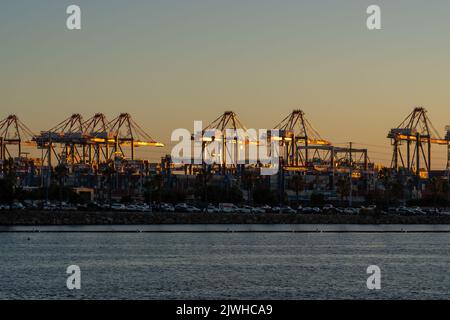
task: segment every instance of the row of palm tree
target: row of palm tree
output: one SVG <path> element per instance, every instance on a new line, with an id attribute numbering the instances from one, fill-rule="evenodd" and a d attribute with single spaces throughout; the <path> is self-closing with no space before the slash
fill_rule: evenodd
<path id="1" fill-rule="evenodd" d="M 248 204 L 258 203 L 262 200 L 260 196 L 262 193 L 272 201 L 274 197 L 281 203 L 284 199 L 284 195 L 276 195 L 276 191 L 272 192 L 264 177 L 253 171 L 246 171 L 238 178 L 233 190 L 229 184 L 222 184 L 212 183 L 213 174 L 205 166 L 196 177 L 193 190 L 178 190 L 181 195 L 191 193 L 198 199 L 205 203 L 223 198 L 240 199 L 238 189 L 246 191 Z M 412 197 L 411 190 L 415 190 L 421 196 L 434 203 L 450 201 L 450 186 L 448 180 L 435 178 L 429 179 L 424 190 L 417 191 L 417 181 L 409 176 L 393 175 L 389 169 L 385 168 L 378 172 L 377 183 L 373 190 L 368 190 L 367 196 L 372 200 L 387 204 L 402 201 Z M 168 185 L 167 177 L 160 173 L 142 177 L 143 181 L 142 186 L 147 203 L 163 201 L 164 193 L 169 194 L 176 191 Z M 16 187 L 15 169 L 13 159 L 8 159 L 3 164 L 3 177 L 0 181 L 0 201 L 5 202 L 14 200 Z M 50 186 L 58 188 L 59 197 L 61 201 L 65 198 L 66 182 L 69 172 L 67 165 L 60 164 L 54 168 L 51 180 L 46 184 L 47 192 Z M 300 204 L 300 194 L 307 189 L 309 184 L 306 180 L 306 176 L 298 171 L 288 178 L 288 188 L 296 193 L 296 204 Z M 102 185 L 103 193 L 107 195 L 110 203 L 114 187 L 113 183 L 116 171 L 112 163 L 103 167 L 102 176 L 103 176 Z M 351 184 L 349 176 L 340 176 L 336 182 L 335 189 L 342 203 L 349 196 Z"/>

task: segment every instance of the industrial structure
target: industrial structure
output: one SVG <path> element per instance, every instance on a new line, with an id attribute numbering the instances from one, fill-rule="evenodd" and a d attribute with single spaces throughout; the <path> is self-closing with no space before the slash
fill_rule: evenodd
<path id="1" fill-rule="evenodd" d="M 256 135 L 250 135 L 248 130 L 238 117 L 236 113 L 232 111 L 226 111 L 209 124 L 203 128 L 201 132 L 195 133 L 191 136 L 193 141 L 201 144 L 201 160 L 200 162 L 202 166 L 208 165 L 210 171 L 217 172 L 222 174 L 235 173 L 243 168 L 245 164 L 245 154 L 249 145 L 258 145 L 258 137 Z M 190 163 L 195 163 L 195 159 Z"/>
<path id="2" fill-rule="evenodd" d="M 448 134 L 446 139 L 441 138 L 438 132 L 434 127 L 428 116 L 425 108 L 421 107 L 416 107 L 397 127 L 390 130 L 388 137 L 391 141 L 393 148 L 393 152 L 391 166 L 396 172 L 402 171 L 413 174 L 422 179 L 427 179 L 432 169 L 432 154 L 431 149 L 433 144 L 438 145 L 443 145 L 448 146 L 449 142 Z"/>
<path id="3" fill-rule="evenodd" d="M 24 151 L 24 147 L 31 147 L 36 146 L 32 141 L 34 134 L 16 115 L 10 115 L 5 119 L 0 122 L 0 177 L 10 176 L 14 175 L 19 185 L 28 185 L 32 184 L 32 179 L 33 173 L 37 171 L 36 167 L 39 167 L 40 163 L 38 159 L 30 159 L 27 157 L 28 153 Z"/>
<path id="4" fill-rule="evenodd" d="M 334 146 L 330 141 L 323 139 L 308 120 L 302 110 L 295 110 L 274 127 L 279 130 L 279 137 L 274 138 L 280 140 L 280 144 L 283 150 L 283 166 L 285 170 L 296 171 L 306 171 L 310 170 L 329 173 L 353 171 L 355 176 L 360 176 L 368 172 L 369 168 L 369 161 L 367 149 L 362 149 L 354 148 L 352 143 L 350 142 L 348 147 L 340 147 Z"/>
<path id="5" fill-rule="evenodd" d="M 85 120 L 80 114 L 73 114 L 53 127 L 35 134 L 13 114 L 0 122 L 0 178 L 14 171 L 18 187 L 47 189 L 52 185 L 60 185 L 78 190 L 89 190 L 100 201 L 113 197 L 142 197 L 146 186 L 152 181 L 169 190 L 192 190 L 200 183 L 204 191 L 210 182 L 228 190 L 232 187 L 243 189 L 250 188 L 256 181 L 279 193 L 279 200 L 287 194 L 293 197 L 292 189 L 301 188 L 305 199 L 316 193 L 326 194 L 325 199 L 338 199 L 338 193 L 347 188 L 350 198 L 363 198 L 380 185 L 379 168 L 370 161 L 368 149 L 362 147 L 364 143 L 339 143 L 337 147 L 332 141 L 323 138 L 313 126 L 302 110 L 296 109 L 263 134 L 253 129 L 248 130 L 235 112 L 226 111 L 203 128 L 197 128 L 190 138 L 198 152 L 188 161 L 174 163 L 170 155 L 165 155 L 158 163 L 137 157 L 137 149 L 143 147 L 161 147 L 165 145 L 155 140 L 125 112 L 110 120 L 100 112 Z M 445 138 L 441 138 L 428 117 L 425 108 L 415 108 L 399 126 L 390 130 L 388 136 L 393 147 L 391 168 L 383 168 L 391 177 L 402 177 L 398 180 L 405 186 L 415 178 L 425 183 L 430 176 L 444 176 L 450 179 L 450 126 L 446 127 Z M 268 165 L 248 158 L 251 148 L 258 147 L 264 143 L 270 155 L 275 144 L 280 147 L 277 153 L 278 173 L 271 176 L 260 176 L 260 169 Z M 445 173 L 432 171 L 432 145 L 447 145 L 447 163 Z M 23 151 L 24 146 L 35 148 L 40 151 L 40 157 L 33 158 Z"/>
<path id="6" fill-rule="evenodd" d="M 22 157 L 22 147 L 24 144 L 29 145 L 33 145 L 32 141 L 31 141 L 34 135 L 30 129 L 23 123 L 19 119 L 16 115 L 10 115 L 1 121 L 0 122 L 0 161 L 4 161 L 6 159 L 11 158 Z"/>
<path id="7" fill-rule="evenodd" d="M 285 118 L 277 125 L 274 128 L 279 130 L 279 137 L 273 139 L 280 139 L 280 145 L 284 148 L 284 161 L 286 166 L 299 167 L 308 167 L 309 152 L 314 150 L 308 147 L 323 146 L 331 146 L 330 142 L 321 138 L 319 134 L 312 126 L 305 116 L 304 112 L 301 110 L 295 110 Z"/>
<path id="8" fill-rule="evenodd" d="M 74 114 L 54 127 L 46 131 L 42 131 L 39 135 L 34 137 L 34 141 L 36 141 L 38 148 L 45 150 L 44 160 L 50 168 L 53 164 L 52 160 L 55 156 L 57 164 L 72 165 L 83 164 L 93 166 L 97 166 L 103 162 L 112 161 L 117 157 L 128 158 L 135 161 L 135 147 L 152 146 L 161 147 L 165 145 L 156 141 L 149 136 L 132 118 L 128 113 L 123 113 L 114 119 L 108 122 L 105 115 L 98 113 L 85 122 L 80 114 Z M 129 155 L 125 152 L 129 149 Z"/>

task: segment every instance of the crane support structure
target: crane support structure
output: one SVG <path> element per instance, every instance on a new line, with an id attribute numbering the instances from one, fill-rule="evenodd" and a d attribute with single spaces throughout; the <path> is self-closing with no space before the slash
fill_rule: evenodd
<path id="1" fill-rule="evenodd" d="M 405 170 L 414 174 L 418 177 L 424 179 L 428 179 L 432 166 L 432 155 L 431 150 L 432 144 L 441 145 L 448 145 L 448 140 L 441 138 L 428 117 L 426 109 L 422 107 L 417 107 L 395 128 L 391 129 L 387 136 L 391 141 L 393 148 L 393 153 L 391 167 L 397 171 L 401 170 Z"/>
<path id="2" fill-rule="evenodd" d="M 22 122 L 19 119 L 16 115 L 9 115 L 8 117 L 0 121 L 0 161 L 3 161 L 9 158 L 20 157 L 22 156 L 22 146 L 26 144 L 27 145 L 33 145 L 32 141 L 31 141 L 34 135 L 30 129 Z M 15 147 L 13 151 L 12 149 L 13 145 Z"/>
<path id="3" fill-rule="evenodd" d="M 351 172 L 354 178 L 364 177 L 367 174 L 373 171 L 373 164 L 369 163 L 368 150 L 361 148 L 353 148 L 351 142 L 349 147 L 341 147 L 333 146 L 331 142 L 322 138 L 305 116 L 304 111 L 296 109 L 279 123 L 275 128 L 279 130 L 279 137 L 272 138 L 280 141 L 281 150 L 279 154 L 283 154 L 282 164 L 285 171 L 321 172 L 334 175 L 336 173 Z"/>
<path id="4" fill-rule="evenodd" d="M 259 143 L 257 137 L 249 137 L 247 128 L 243 124 L 234 111 L 225 111 L 222 115 L 217 118 L 208 125 L 204 127 L 201 133 L 201 137 L 192 136 L 192 140 L 201 141 L 202 155 L 202 164 L 204 165 L 207 160 L 215 166 L 221 173 L 231 172 L 235 172 L 239 166 L 238 161 L 243 159 L 238 159 L 240 153 L 238 149 L 246 148 L 247 145 Z M 217 149 L 211 150 L 208 148 L 213 142 L 221 144 Z M 245 134 L 245 136 L 241 136 L 240 133 Z"/>
<path id="5" fill-rule="evenodd" d="M 108 123 L 105 114 L 98 113 L 84 122 L 81 114 L 74 114 L 54 127 L 46 131 L 42 131 L 39 135 L 33 138 L 39 148 L 45 150 L 45 155 L 42 160 L 46 160 L 49 167 L 53 166 L 52 159 L 54 156 L 57 160 L 58 164 L 69 165 L 85 164 L 91 167 L 112 160 L 117 156 L 124 158 L 126 157 L 125 149 L 130 149 L 130 159 L 135 161 L 135 148 L 143 146 L 152 146 L 161 147 L 165 145 L 156 141 L 149 136 L 132 118 L 128 113 L 123 113 Z M 56 148 L 60 149 L 59 153 Z"/>
<path id="6" fill-rule="evenodd" d="M 118 117 L 110 121 L 107 125 L 107 130 L 116 138 L 112 139 L 108 138 L 108 144 L 113 145 L 113 153 L 109 156 L 117 155 L 125 157 L 124 147 L 129 147 L 131 160 L 135 160 L 135 148 L 144 146 L 151 147 L 162 147 L 165 145 L 156 141 L 141 128 L 132 118 L 130 114 L 126 113 L 121 113 Z"/>
<path id="7" fill-rule="evenodd" d="M 305 114 L 302 110 L 295 110 L 285 118 L 277 125 L 273 128 L 279 130 L 279 136 L 280 144 L 284 150 L 283 150 L 285 165 L 296 167 L 306 167 L 310 155 L 310 151 L 319 150 L 320 148 L 316 149 L 308 147 L 321 146 L 330 146 L 332 143 L 321 138 L 320 134 L 314 129 L 310 122 L 306 119 Z"/>

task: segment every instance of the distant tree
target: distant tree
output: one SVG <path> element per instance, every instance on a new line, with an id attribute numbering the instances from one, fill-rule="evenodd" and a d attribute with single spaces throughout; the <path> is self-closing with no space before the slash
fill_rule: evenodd
<path id="1" fill-rule="evenodd" d="M 143 182 L 144 191 L 144 195 L 147 203 L 150 204 L 156 198 L 160 203 L 161 201 L 164 182 L 163 175 L 161 174 L 157 174 L 155 175 L 151 175 L 147 176 L 144 183 Z"/>
<path id="2" fill-rule="evenodd" d="M 15 178 L 15 167 L 13 159 L 10 158 L 3 161 L 3 177 L 0 181 L 0 201 L 4 202 L 9 204 L 10 209 L 15 199 L 15 189 L 16 185 Z"/>
<path id="3" fill-rule="evenodd" d="M 63 164 L 58 164 L 55 168 L 54 170 L 55 174 L 55 178 L 57 179 L 59 188 L 59 201 L 62 202 L 63 200 L 64 194 L 65 180 L 68 174 L 68 168 Z"/>
<path id="4" fill-rule="evenodd" d="M 443 179 L 439 179 L 433 176 L 428 182 L 425 189 L 423 198 L 424 204 L 428 205 L 439 206 L 447 204 L 448 186 L 448 181 Z"/>
<path id="5" fill-rule="evenodd" d="M 164 178 L 162 174 L 156 174 L 152 179 L 153 189 L 157 196 L 158 202 L 159 203 L 163 202 L 162 201 L 162 194 L 164 183 Z"/>
<path id="6" fill-rule="evenodd" d="M 208 170 L 207 166 L 206 166 L 201 169 L 201 171 L 196 175 L 196 179 L 194 187 L 194 193 L 196 197 L 197 198 L 204 202 L 208 202 L 208 194 L 207 190 L 208 188 L 208 184 L 212 177 L 212 174 L 210 170 Z"/>
<path id="7" fill-rule="evenodd" d="M 111 204 L 112 200 L 113 180 L 113 176 L 116 172 L 116 171 L 112 162 L 113 161 L 109 161 L 103 168 L 103 173 L 106 177 L 107 186 L 108 200 L 109 204 Z"/>
<path id="8" fill-rule="evenodd" d="M 243 201 L 243 197 L 241 189 L 235 185 L 234 185 L 230 188 L 229 188 L 226 199 L 227 202 L 240 203 Z"/>
<path id="9" fill-rule="evenodd" d="M 313 193 L 311 196 L 310 200 L 312 204 L 316 205 L 320 205 L 324 203 L 324 195 L 320 193 Z"/>
<path id="10" fill-rule="evenodd" d="M 337 181 L 336 188 L 337 186 L 337 191 L 340 196 L 340 199 L 342 203 L 346 197 L 349 196 L 350 190 L 350 181 L 348 177 L 342 177 Z"/>
<path id="11" fill-rule="evenodd" d="M 243 188 L 247 191 L 247 196 L 248 204 L 251 204 L 253 200 L 252 193 L 252 191 L 259 177 L 257 173 L 252 171 L 248 171 L 247 173 L 246 171 L 242 177 L 242 184 Z"/>
<path id="12" fill-rule="evenodd" d="M 270 189 L 269 187 L 261 185 L 257 185 L 259 186 L 256 186 L 253 192 L 253 199 L 255 204 L 262 205 L 272 205 L 276 204 L 278 200 L 278 196 L 276 192 Z"/>
<path id="13" fill-rule="evenodd" d="M 145 201 L 149 206 L 152 202 L 153 188 L 153 184 L 151 176 L 149 176 L 145 181 L 143 184 Z"/>
<path id="14" fill-rule="evenodd" d="M 404 199 L 404 188 L 405 188 L 404 184 L 398 179 L 395 180 L 390 182 L 387 195 L 389 200 L 394 200 L 394 202 L 398 202 L 400 200 Z M 393 201 L 388 201 L 391 202 Z"/>
<path id="15" fill-rule="evenodd" d="M 162 198 L 162 201 L 170 203 L 175 203 L 184 202 L 186 198 L 186 194 L 183 190 L 171 189 L 165 189 L 162 193 L 161 200 Z"/>
<path id="16" fill-rule="evenodd" d="M 6 177 L 2 179 L 0 179 L 0 202 L 8 203 L 11 206 L 14 200 L 14 185 L 13 181 L 10 177 Z"/>
<path id="17" fill-rule="evenodd" d="M 132 201 L 132 197 L 129 195 L 125 195 L 121 197 L 121 203 L 128 204 L 126 203 L 131 203 Z"/>
<path id="18" fill-rule="evenodd" d="M 296 201 L 297 207 L 299 204 L 299 195 L 300 191 L 303 191 L 305 187 L 305 184 L 304 177 L 298 173 L 291 177 L 290 186 L 296 193 Z"/>

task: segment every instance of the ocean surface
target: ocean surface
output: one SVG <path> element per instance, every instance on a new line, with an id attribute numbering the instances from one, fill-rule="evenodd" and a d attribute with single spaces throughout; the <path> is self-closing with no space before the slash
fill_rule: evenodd
<path id="1" fill-rule="evenodd" d="M 105 227 L 35 227 L 0 228 L 0 299 L 450 299 L 450 231 L 448 226 L 387 226 L 383 229 L 372 230 L 366 226 L 339 226 L 337 231 L 331 226 L 316 226 L 302 227 L 290 226 L 248 226 L 243 231 L 241 226 L 199 226 L 199 231 L 180 226 L 167 230 L 154 230 L 149 226 Z M 78 265 L 81 270 L 81 290 L 68 290 L 66 268 L 70 265 Z M 366 284 L 369 275 L 365 271 L 370 264 L 381 268 L 381 290 L 368 290 Z M 42 232 L 28 232 L 35 229 Z M 392 232 L 383 232 L 390 228 Z"/>

